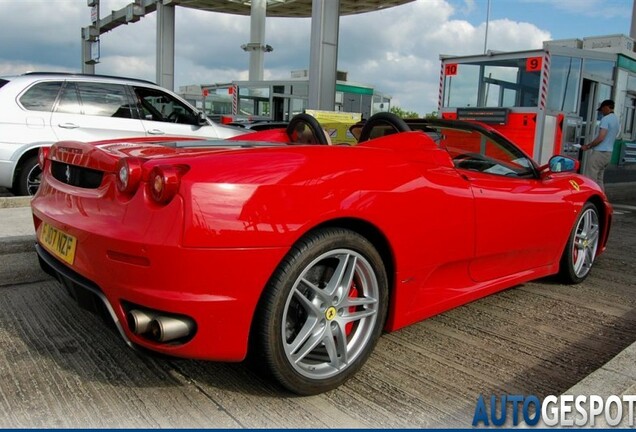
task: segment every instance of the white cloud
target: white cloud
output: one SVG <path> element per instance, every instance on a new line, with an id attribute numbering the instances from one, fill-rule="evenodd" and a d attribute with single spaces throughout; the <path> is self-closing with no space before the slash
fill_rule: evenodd
<path id="1" fill-rule="evenodd" d="M 374 85 L 380 91 L 392 95 L 394 104 L 424 114 L 437 109 L 439 92 L 440 54 L 451 55 L 465 55 L 482 53 L 484 48 L 485 22 L 476 26 L 464 20 L 453 19 L 455 10 L 448 2 L 440 0 L 419 1 L 373 14 L 345 17 L 341 21 L 339 69 L 349 71 L 349 79 Z M 510 51 L 541 48 L 543 40 L 550 39 L 550 33 L 540 29 L 533 24 L 516 22 L 505 19 L 490 21 L 488 32 L 488 49 Z M 465 7 L 474 7 L 469 0 Z"/>
<path id="2" fill-rule="evenodd" d="M 533 49 L 538 49 L 542 47 L 543 41 L 551 39 L 551 33 L 540 29 L 533 24 L 511 21 L 507 19 L 501 20 L 491 21 L 489 25 L 488 49 L 507 51 L 511 51 Z M 485 24 L 479 27 L 480 34 L 484 34 L 485 30 Z"/>
<path id="3" fill-rule="evenodd" d="M 67 68 L 56 65 L 49 65 L 37 62 L 30 62 L 17 61 L 9 63 L 0 62 L 0 76 L 5 76 L 18 75 L 27 72 L 35 72 L 44 70 L 54 72 L 74 72 L 73 68 Z"/>
<path id="4" fill-rule="evenodd" d="M 129 77 L 155 81 L 155 60 L 154 56 L 134 56 L 112 55 L 108 55 L 101 58 L 102 65 L 98 72 L 102 74 Z"/>
<path id="5" fill-rule="evenodd" d="M 561 0 L 557 1 L 553 0 L 521 0 L 525 3 L 544 3 L 559 10 L 590 17 L 596 17 L 611 18 L 620 17 L 625 15 L 626 10 L 631 10 L 632 2 L 628 0 Z"/>
<path id="6" fill-rule="evenodd" d="M 485 11 L 482 21 L 474 18 L 484 3 L 473 0 L 418 0 L 402 6 L 365 14 L 341 17 L 338 69 L 346 71 L 351 81 L 373 85 L 379 91 L 392 95 L 394 104 L 422 114 L 437 109 L 440 63 L 439 54 L 462 55 L 482 52 L 485 32 Z M 90 12 L 85 0 L 0 0 L 0 74 L 19 73 L 29 70 L 80 70 L 80 28 L 89 24 Z M 206 12 L 179 7 L 176 12 L 175 87 L 188 84 L 223 82 L 246 78 L 249 58 L 239 47 L 249 41 L 249 17 Z M 136 23 L 120 27 L 101 36 L 101 63 L 96 66 L 97 73 L 113 74 L 155 80 L 155 54 L 156 14 L 152 13 Z M 311 19 L 270 18 L 267 22 L 265 42 L 273 46 L 274 51 L 265 55 L 265 79 L 287 79 L 291 70 L 309 68 Z M 505 51 L 539 48 L 543 40 L 550 39 L 550 33 L 530 23 L 499 19 L 490 21 L 488 32 L 488 48 Z M 126 5 L 133 0 L 101 0 L 101 17 Z M 593 0 L 577 0 L 576 4 L 586 3 L 584 7 L 598 12 L 600 2 Z M 474 24 L 468 21 L 472 13 Z"/>

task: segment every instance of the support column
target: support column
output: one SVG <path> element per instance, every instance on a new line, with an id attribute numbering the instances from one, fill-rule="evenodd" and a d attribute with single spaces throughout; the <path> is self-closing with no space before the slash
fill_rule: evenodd
<path id="1" fill-rule="evenodd" d="M 248 52 L 250 57 L 249 64 L 249 81 L 262 81 L 264 73 L 264 56 L 265 50 L 263 49 L 265 37 L 266 15 L 266 0 L 252 0 L 251 5 L 250 34 L 250 46 L 255 48 Z"/>
<path id="2" fill-rule="evenodd" d="M 91 61 L 91 51 L 92 41 L 90 35 L 90 27 L 85 27 L 81 29 L 81 69 L 83 74 L 95 74 L 95 63 Z"/>
<path id="3" fill-rule="evenodd" d="M 156 80 L 158 85 L 171 90 L 174 90 L 174 68 L 175 46 L 175 8 L 174 4 L 164 5 L 162 1 L 157 1 L 157 26 L 156 43 L 157 47 L 156 58 Z"/>
<path id="4" fill-rule="evenodd" d="M 339 25 L 340 0 L 312 0 L 312 20 L 310 48 L 309 81 L 309 99 L 308 108 L 332 111 L 335 109 L 335 91 L 337 75 L 337 60 Z"/>
<path id="5" fill-rule="evenodd" d="M 636 39 L 636 1 L 632 1 L 632 17 L 630 29 L 630 35 L 629 35 L 632 39 Z"/>
<path id="6" fill-rule="evenodd" d="M 87 27 L 83 27 L 81 30 L 82 45 L 81 49 L 82 63 L 82 73 L 87 74 L 95 74 L 95 65 L 99 59 L 93 57 L 93 50 L 95 49 L 99 50 L 99 39 L 100 33 L 99 29 L 100 19 L 100 0 L 88 0 L 87 4 L 91 9 L 91 25 Z"/>

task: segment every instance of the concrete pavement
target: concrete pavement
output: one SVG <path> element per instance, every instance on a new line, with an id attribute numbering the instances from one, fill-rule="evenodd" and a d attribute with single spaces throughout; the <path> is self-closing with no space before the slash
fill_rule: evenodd
<path id="1" fill-rule="evenodd" d="M 29 205 L 29 201 L 20 199 L 22 198 L 15 198 L 21 202 L 9 204 L 22 204 L 19 206 L 15 206 L 1 207 L 9 200 L 15 200 L 12 198 L 0 198 L 0 214 L 2 223 L 0 225 L 0 238 L 18 237 L 28 235 L 34 235 L 34 229 Z"/>
<path id="2" fill-rule="evenodd" d="M 22 283 L 33 282 L 47 278 L 39 269 L 33 247 L 35 236 L 29 204 L 29 197 L 0 197 L 0 258 L 2 262 L 0 269 L 0 286 L 12 285 Z M 610 361 L 563 393 L 570 395 L 598 395 L 606 397 L 610 395 L 636 395 L 636 341 Z M 618 211 L 629 211 L 636 212 L 636 181 L 627 183 L 612 183 L 606 185 L 608 196 Z"/>

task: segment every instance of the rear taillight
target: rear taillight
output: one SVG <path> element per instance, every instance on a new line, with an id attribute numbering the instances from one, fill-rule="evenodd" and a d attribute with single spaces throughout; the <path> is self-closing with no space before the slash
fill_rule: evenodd
<path id="1" fill-rule="evenodd" d="M 50 149 L 50 147 L 40 147 L 38 153 L 38 164 L 41 170 L 44 170 L 46 162 L 46 161 L 49 157 Z"/>
<path id="2" fill-rule="evenodd" d="M 140 183 L 142 176 L 142 161 L 135 158 L 124 158 L 119 160 L 117 167 L 116 185 L 119 191 L 125 194 L 132 195 L 137 189 Z"/>
<path id="3" fill-rule="evenodd" d="M 149 194 L 156 203 L 165 205 L 171 201 L 178 192 L 182 175 L 190 168 L 186 166 L 159 165 L 161 166 L 155 166 L 150 172 L 148 179 Z"/>

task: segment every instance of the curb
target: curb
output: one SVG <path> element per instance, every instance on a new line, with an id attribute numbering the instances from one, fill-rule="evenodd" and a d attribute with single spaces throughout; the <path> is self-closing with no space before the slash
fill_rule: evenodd
<path id="1" fill-rule="evenodd" d="M 0 197 L 0 209 L 5 208 L 29 207 L 32 197 L 30 196 L 16 196 L 14 197 Z"/>
<path id="2" fill-rule="evenodd" d="M 28 284 L 46 280 L 50 278 L 40 267 L 38 258 L 34 248 L 35 240 L 35 235 L 25 235 L 5 238 L 0 238 L 0 258 L 4 264 L 0 268 L 0 289 L 6 286 L 21 284 Z"/>
<path id="3" fill-rule="evenodd" d="M 22 236 L 15 236 L 0 238 L 0 256 L 8 254 L 13 254 L 29 252 L 34 252 L 34 245 L 36 241 L 35 235 L 24 235 Z"/>

